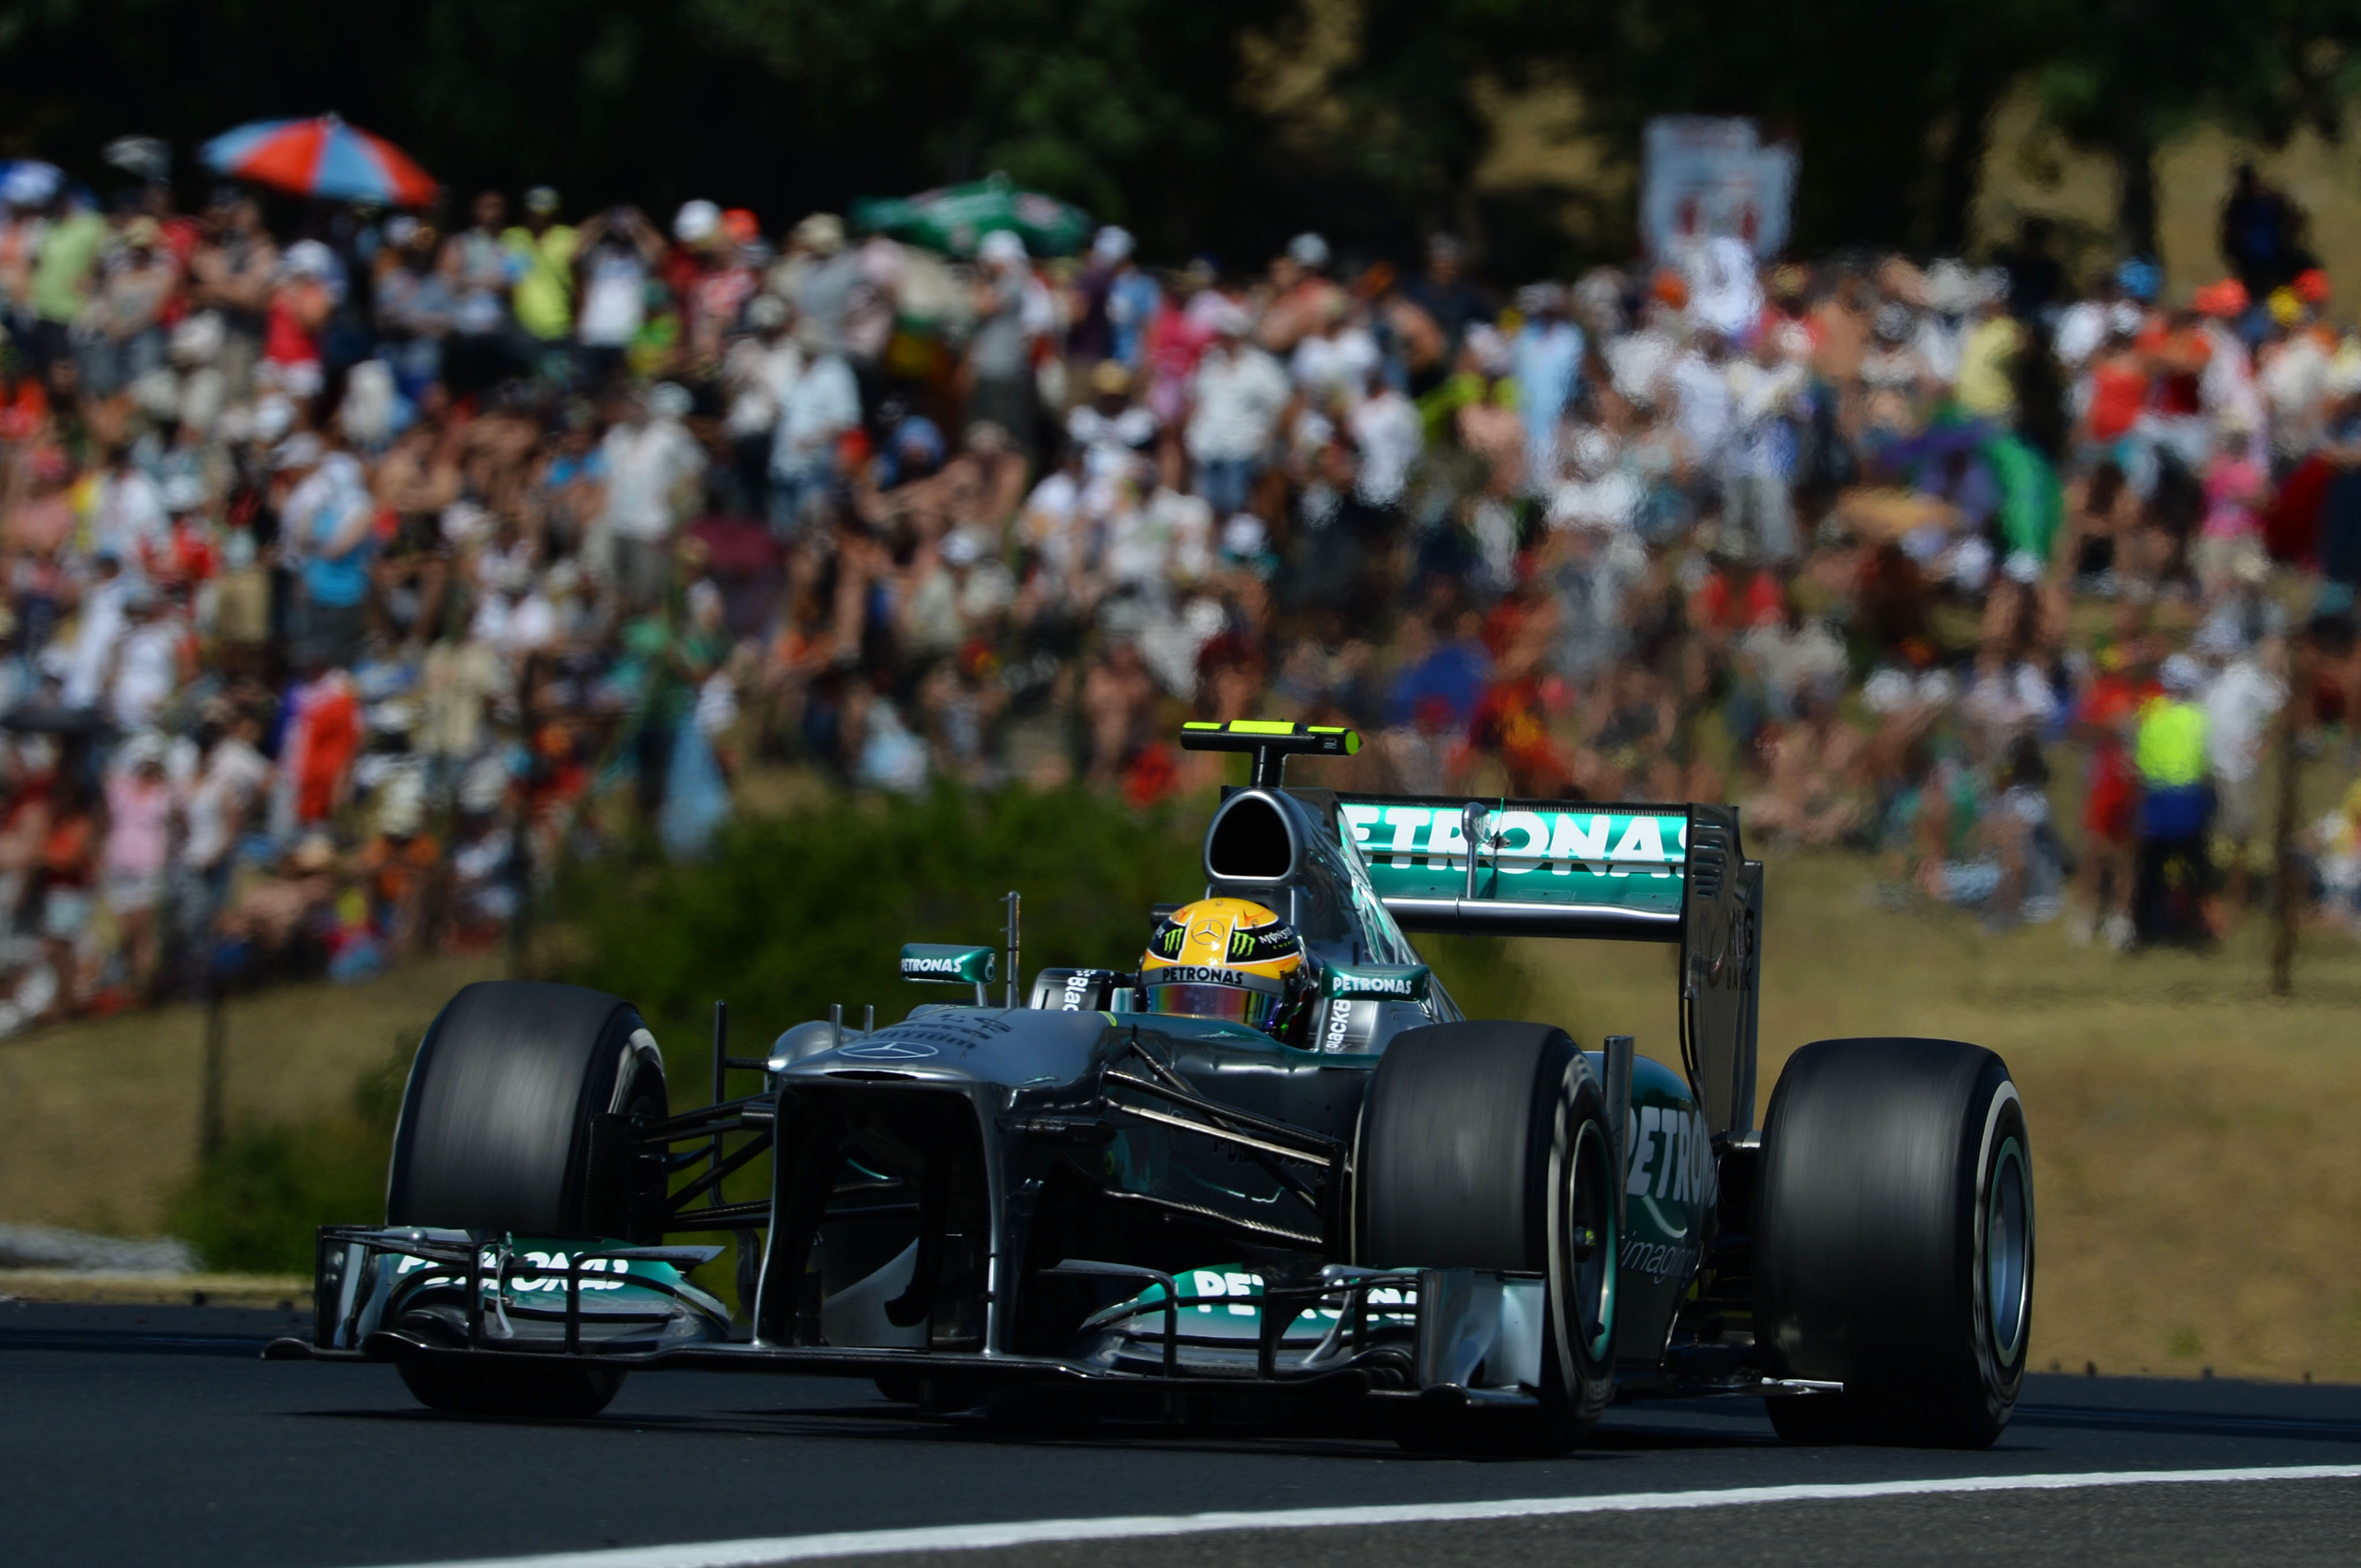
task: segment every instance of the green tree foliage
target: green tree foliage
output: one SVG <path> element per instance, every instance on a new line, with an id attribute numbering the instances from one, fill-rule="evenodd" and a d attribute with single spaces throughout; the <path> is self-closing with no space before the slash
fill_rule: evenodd
<path id="1" fill-rule="evenodd" d="M 2342 0 L 2082 0 L 2052 12 L 2038 78 L 2047 115 L 2079 145 L 2113 158 L 2119 176 L 2118 228 L 2127 249 L 2152 254 L 2156 248 L 2157 200 L 2152 160 L 2160 143 L 2205 117 L 2273 147 L 2308 126 L 2330 137 L 2340 135 L 2345 106 L 2361 83 L 2361 8 Z"/>
<path id="2" fill-rule="evenodd" d="M 1143 0 L 884 0 L 853 7 L 792 0 L 368 0 L 303 8 L 244 0 L 0 0 L 0 144 L 96 172 L 103 143 L 127 131 L 165 136 L 187 154 L 204 139 L 246 120 L 334 111 L 401 144 L 456 192 L 555 181 L 576 211 L 625 198 L 659 208 L 694 194 L 753 206 L 773 223 L 860 194 L 897 194 L 1001 169 L 1175 246 L 1224 228 L 1256 124 L 1235 101 L 1237 33 L 1254 13 L 1238 0 L 1171 6 Z"/>
<path id="3" fill-rule="evenodd" d="M 833 158 L 846 153 L 895 170 L 891 190 L 979 177 L 995 170 L 1085 205 L 1102 218 L 1131 225 L 1170 247 L 1198 242 L 1224 226 L 1223 199 L 1238 195 L 1239 165 L 1255 146 L 1257 120 L 1236 99 L 1239 33 L 1266 8 L 1231 0 L 1170 5 L 1156 0 L 879 0 L 853 7 L 815 0 L 701 0 L 698 11 L 718 38 L 756 59 L 797 101 L 809 148 Z"/>
<path id="4" fill-rule="evenodd" d="M 1642 0 L 1584 0 L 1552 11 L 1543 56 L 1579 85 L 1594 127 L 1635 159 L 1647 119 L 1662 114 L 1749 115 L 1798 143 L 1803 174 L 1795 211 L 1795 241 L 1804 249 L 1847 244 L 1951 245 L 1960 236 L 1991 111 L 2013 76 L 2037 58 L 2033 0 L 1927 0 L 1905 7 L 1861 0 L 1764 5 L 1745 0 L 1691 0 L 1671 6 Z"/>
<path id="5" fill-rule="evenodd" d="M 1001 170 L 1139 230 L 1152 255 L 1210 247 L 1248 266 L 1298 227 L 1399 250 L 1423 226 L 1476 223 L 1471 177 L 1489 145 L 1482 90 L 1546 78 L 1578 87 L 1593 130 L 1635 159 L 1646 119 L 1660 113 L 1751 114 L 1802 147 L 1797 244 L 1958 244 L 1993 106 L 2028 77 L 2070 136 L 2122 163 L 2125 225 L 2136 245 L 2152 235 L 2152 149 L 2200 115 L 2273 143 L 2306 124 L 2333 128 L 2352 89 L 2361 9 L 2347 0 L 1931 0 L 1899 7 L 1866 0 L 1301 0 L 1277 8 L 1232 0 L 878 0 L 858 6 L 791 0 L 363 0 L 311 8 L 247 0 L 0 0 L 0 153 L 49 157 L 93 176 L 105 140 L 130 132 L 165 136 L 183 151 L 243 120 L 334 110 L 402 144 L 456 192 L 555 181 L 576 214 L 623 198 L 660 210 L 694 194 L 752 206 L 773 223 L 862 194 L 896 194 Z M 1248 32 L 1269 42 L 1281 67 L 1324 33 L 1349 33 L 1347 56 L 1325 70 L 1312 130 L 1283 136 L 1245 89 Z M 1511 269 L 1543 260 L 1518 250 Z"/>
<path id="6" fill-rule="evenodd" d="M 1483 86 L 1524 87 L 1545 40 L 1544 8 L 1524 0 L 1362 0 L 1356 8 L 1349 55 L 1327 82 L 1337 113 L 1326 155 L 1356 184 L 1383 194 L 1391 209 L 1428 225 L 1471 229 L 1472 177 L 1489 146 L 1491 127 L 1478 94 Z M 1312 20 L 1308 13 L 1296 22 L 1297 43 Z"/>

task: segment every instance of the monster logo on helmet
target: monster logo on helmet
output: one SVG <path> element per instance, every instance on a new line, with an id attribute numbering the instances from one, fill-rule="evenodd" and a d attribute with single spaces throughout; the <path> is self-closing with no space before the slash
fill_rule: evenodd
<path id="1" fill-rule="evenodd" d="M 1235 1021 L 1258 1029 L 1276 1030 L 1293 1016 L 1311 975 L 1303 945 L 1296 930 L 1268 907 L 1244 899 L 1219 897 L 1201 900 L 1174 910 L 1159 923 L 1142 959 L 1140 980 L 1149 1012 Z"/>

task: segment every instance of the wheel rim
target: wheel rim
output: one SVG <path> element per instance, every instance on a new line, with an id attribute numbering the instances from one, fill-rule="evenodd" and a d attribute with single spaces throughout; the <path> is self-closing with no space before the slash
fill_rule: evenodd
<path id="1" fill-rule="evenodd" d="M 2029 1279 L 2030 1228 L 2029 1179 L 2022 1146 L 2013 1135 L 2004 1142 L 1994 1157 L 1987 1200 L 1985 1270 L 1991 1332 L 1998 1359 L 2004 1366 L 2013 1364 L 2020 1351 L 2026 1322 Z"/>
<path id="2" fill-rule="evenodd" d="M 1567 1236 L 1563 1282 L 1570 1310 L 1566 1321 L 1590 1361 L 1598 1362 L 1608 1355 L 1613 1331 L 1613 1303 L 1616 1286 L 1616 1236 L 1605 1133 L 1597 1122 L 1584 1122 L 1566 1168 L 1565 1200 Z"/>

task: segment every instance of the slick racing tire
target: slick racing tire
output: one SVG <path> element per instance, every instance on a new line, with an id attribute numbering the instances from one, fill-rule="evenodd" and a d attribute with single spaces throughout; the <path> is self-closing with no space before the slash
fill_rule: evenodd
<path id="1" fill-rule="evenodd" d="M 1475 1269 L 1541 1275 L 1546 1286 L 1538 1410 L 1470 1407 L 1449 1390 L 1431 1391 L 1399 1436 L 1407 1447 L 1563 1453 L 1596 1422 L 1611 1397 L 1618 1244 L 1613 1138 L 1600 1088 L 1576 1045 L 1560 1028 L 1525 1023 L 1465 1022 L 1409 1030 L 1389 1044 L 1365 1101 L 1355 1163 L 1355 1261 L 1364 1266 Z"/>
<path id="2" fill-rule="evenodd" d="M 412 1066 L 394 1140 L 388 1186 L 387 1223 L 528 1237 L 659 1240 L 664 1165 L 631 1146 L 628 1126 L 664 1119 L 668 1104 L 661 1055 L 636 1010 L 620 998 L 580 987 L 532 981 L 471 983 L 453 997 L 427 1032 Z M 422 1402 L 447 1411 L 568 1416 L 593 1413 L 613 1397 L 621 1373 L 578 1363 L 542 1368 L 437 1358 L 402 1366 L 403 1378 Z"/>
<path id="3" fill-rule="evenodd" d="M 1756 1338 L 1773 1372 L 1794 1378 L 1843 1383 L 1844 1393 L 1771 1397 L 1765 1406 L 1782 1438 L 1799 1442 L 1876 1442 L 1971 1449 L 1991 1445 L 2007 1423 L 2021 1387 L 2029 1337 L 2035 1244 L 2029 1146 L 2022 1103 L 2004 1060 L 1984 1047 L 1941 1039 L 1869 1038 L 1818 1041 L 1795 1054 L 1779 1079 L 1763 1135 L 1754 1282 Z"/>
<path id="4" fill-rule="evenodd" d="M 554 1356 L 550 1365 L 482 1364 L 464 1354 L 403 1360 L 398 1366 L 403 1383 L 422 1404 L 445 1413 L 550 1419 L 586 1419 L 598 1414 L 619 1392 L 627 1374 L 620 1368 Z"/>

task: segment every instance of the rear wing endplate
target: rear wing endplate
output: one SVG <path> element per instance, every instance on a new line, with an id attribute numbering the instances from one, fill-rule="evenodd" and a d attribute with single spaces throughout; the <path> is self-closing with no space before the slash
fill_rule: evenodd
<path id="1" fill-rule="evenodd" d="M 1399 926 L 1410 932 L 1653 941 L 1679 944 L 1685 1054 L 1711 1132 L 1742 1131 L 1752 1126 L 1762 865 L 1743 859 L 1736 808 L 1719 805 L 1574 805 L 1565 802 L 1339 795 L 1335 798 L 1338 836 L 1356 850 L 1374 892 Z"/>

